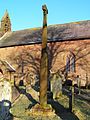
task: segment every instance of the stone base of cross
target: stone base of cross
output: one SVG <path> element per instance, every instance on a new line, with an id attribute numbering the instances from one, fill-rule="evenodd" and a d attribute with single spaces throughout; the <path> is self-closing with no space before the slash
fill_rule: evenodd
<path id="1" fill-rule="evenodd" d="M 53 110 L 52 106 L 49 104 L 46 105 L 48 106 L 41 106 L 40 104 L 36 104 L 33 108 L 32 106 L 32 109 L 28 110 L 26 113 L 30 116 L 40 116 L 45 117 L 43 116 L 51 117 L 49 116 L 55 117 L 56 116 L 55 111 L 56 110 Z"/>

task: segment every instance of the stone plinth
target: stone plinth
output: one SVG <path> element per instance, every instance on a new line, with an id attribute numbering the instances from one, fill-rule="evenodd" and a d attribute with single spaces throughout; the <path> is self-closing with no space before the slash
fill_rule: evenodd
<path id="1" fill-rule="evenodd" d="M 47 104 L 47 106 L 42 106 L 39 104 L 37 104 L 33 107 L 32 108 L 30 111 L 28 110 L 25 112 L 30 116 L 49 116 L 47 117 L 53 116 L 54 117 L 55 115 L 55 111 L 52 109 L 51 105 Z"/>

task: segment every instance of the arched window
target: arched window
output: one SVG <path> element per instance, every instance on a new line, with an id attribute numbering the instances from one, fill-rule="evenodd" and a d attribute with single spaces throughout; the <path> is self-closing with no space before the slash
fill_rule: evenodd
<path id="1" fill-rule="evenodd" d="M 69 52 L 71 53 L 67 56 L 66 61 L 66 73 L 71 72 L 75 72 L 75 56 L 73 52 Z"/>

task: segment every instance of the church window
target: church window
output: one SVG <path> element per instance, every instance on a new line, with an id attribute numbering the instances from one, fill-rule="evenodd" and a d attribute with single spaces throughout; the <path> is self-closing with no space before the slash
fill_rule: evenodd
<path id="1" fill-rule="evenodd" d="M 75 72 L 75 55 L 72 53 L 71 53 L 67 56 L 66 61 L 66 73 L 71 72 Z"/>

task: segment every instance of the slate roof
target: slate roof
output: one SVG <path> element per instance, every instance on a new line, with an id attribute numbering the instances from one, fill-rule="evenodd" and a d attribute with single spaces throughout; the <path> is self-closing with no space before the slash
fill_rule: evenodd
<path id="1" fill-rule="evenodd" d="M 84 39 L 90 39 L 90 20 L 85 21 L 76 22 L 64 24 L 49 25 L 48 28 L 48 42 L 55 41 L 73 40 Z M 22 45 L 28 45 L 32 44 L 41 43 L 42 29 L 43 28 L 32 28 L 30 29 L 22 30 L 18 31 L 14 31 L 9 33 L 7 33 L 3 36 L 0 39 L 0 48 L 5 47 L 15 46 Z"/>

